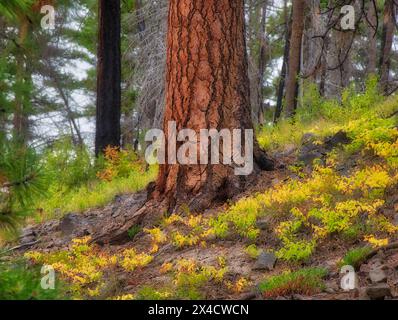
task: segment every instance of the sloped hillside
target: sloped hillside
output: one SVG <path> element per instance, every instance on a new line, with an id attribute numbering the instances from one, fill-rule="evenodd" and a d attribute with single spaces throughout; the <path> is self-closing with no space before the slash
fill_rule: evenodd
<path id="1" fill-rule="evenodd" d="M 361 95 L 346 95 L 341 105 L 335 102 L 313 99 L 307 103 L 317 112 L 308 107 L 296 115 L 296 122 L 282 122 L 277 126 L 265 127 L 258 132 L 260 144 L 270 152 L 278 164 L 275 172 L 264 172 L 255 184 L 235 199 L 195 216 L 187 210 L 178 215 L 165 216 L 153 226 L 135 226 L 129 230 L 129 240 L 111 244 L 97 244 L 94 237 L 105 229 L 109 221 L 122 222 L 146 201 L 146 191 L 119 197 L 105 208 L 89 210 L 82 214 L 69 214 L 61 219 L 26 228 L 21 239 L 23 255 L 33 264 L 51 264 L 68 286 L 68 294 L 73 298 L 112 299 L 319 299 L 373 299 L 398 297 L 398 116 L 398 98 L 383 101 L 372 89 Z M 355 267 L 359 289 L 345 292 L 340 286 L 342 266 Z"/>

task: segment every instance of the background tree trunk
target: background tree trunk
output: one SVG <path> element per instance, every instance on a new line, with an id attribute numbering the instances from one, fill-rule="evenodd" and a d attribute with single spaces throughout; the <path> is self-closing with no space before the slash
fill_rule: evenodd
<path id="1" fill-rule="evenodd" d="M 186 128 L 193 129 L 199 137 L 200 129 L 253 129 L 250 112 L 248 70 L 245 37 L 244 11 L 243 0 L 236 1 L 224 0 L 188 0 L 184 1 L 170 0 L 169 7 L 167 46 L 167 63 L 166 106 L 164 122 L 164 131 L 167 138 L 169 121 L 176 121 L 178 131 Z M 192 210 L 197 211 L 210 207 L 211 203 L 218 200 L 224 201 L 243 190 L 246 179 L 234 175 L 234 167 L 226 165 L 190 165 L 167 164 L 161 165 L 155 191 L 153 195 L 155 199 L 164 199 L 169 212 L 186 203 Z M 255 162 L 263 169 L 273 169 L 273 163 L 267 159 L 255 140 Z"/>
<path id="2" fill-rule="evenodd" d="M 264 76 L 267 60 L 266 54 L 267 52 L 267 42 L 265 34 L 266 30 L 266 22 L 267 12 L 268 0 L 264 0 L 261 10 L 261 17 L 260 28 L 258 38 L 259 38 L 260 48 L 258 66 L 258 92 L 259 100 L 258 121 L 260 125 L 264 125 L 264 110 L 265 112 L 264 103 L 264 96 L 263 92 L 264 82 Z"/>
<path id="3" fill-rule="evenodd" d="M 280 77 L 276 93 L 277 101 L 275 109 L 274 118 L 274 123 L 277 123 L 282 113 L 286 78 L 287 72 L 288 62 L 290 47 L 291 27 L 292 17 L 288 13 L 287 0 L 285 0 L 284 3 L 285 30 L 285 42 L 283 59 Z"/>
<path id="4" fill-rule="evenodd" d="M 375 7 L 373 1 L 370 1 L 368 5 L 368 18 L 369 22 L 367 23 L 368 35 L 368 57 L 367 74 L 376 74 L 377 60 L 377 18 L 376 8 Z"/>
<path id="5" fill-rule="evenodd" d="M 391 57 L 392 46 L 395 26 L 394 25 L 394 16 L 395 6 L 393 0 L 386 0 L 385 3 L 383 19 L 383 28 L 382 39 L 380 60 L 379 64 L 380 76 L 380 86 L 384 93 L 388 94 L 388 84 L 390 71 Z"/>
<path id="6" fill-rule="evenodd" d="M 340 98 L 341 96 L 342 90 L 348 86 L 352 73 L 352 68 L 350 55 L 351 53 L 353 38 L 353 31 L 343 31 L 333 30 L 332 34 L 332 38 L 331 45 L 329 50 L 330 58 L 328 65 L 329 76 L 328 95 L 329 98 Z"/>
<path id="7" fill-rule="evenodd" d="M 296 107 L 297 101 L 297 78 L 299 74 L 300 70 L 300 60 L 301 52 L 302 40 L 304 25 L 304 20 L 305 0 L 297 0 L 293 1 L 292 26 L 289 55 L 288 74 L 286 82 L 286 101 L 285 112 L 287 117 L 291 117 L 294 113 Z"/>
<path id="8" fill-rule="evenodd" d="M 15 95 L 15 102 L 13 120 L 13 129 L 14 137 L 19 140 L 22 144 L 26 144 L 28 139 L 29 132 L 28 107 L 30 96 L 30 92 L 27 88 L 30 76 L 26 67 L 25 48 L 25 43 L 29 33 L 29 20 L 24 16 L 21 18 L 18 36 L 18 44 L 16 56 L 17 57 L 16 72 L 16 80 L 14 93 Z"/>
<path id="9" fill-rule="evenodd" d="M 120 0 L 114 0 L 110 1 L 104 0 L 100 0 L 99 9 L 99 34 L 98 55 L 97 78 L 97 103 L 95 149 L 96 155 L 100 154 L 108 146 L 120 146 L 121 130 L 120 126 L 121 110 L 121 41 L 120 37 L 121 29 L 121 19 Z"/>

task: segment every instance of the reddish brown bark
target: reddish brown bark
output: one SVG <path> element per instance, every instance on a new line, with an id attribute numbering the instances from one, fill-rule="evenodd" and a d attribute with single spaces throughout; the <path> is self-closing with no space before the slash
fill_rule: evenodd
<path id="1" fill-rule="evenodd" d="M 286 82 L 286 103 L 285 112 L 287 117 L 291 117 L 294 113 L 296 107 L 297 101 L 297 78 L 299 74 L 300 70 L 300 63 L 302 40 L 303 33 L 304 27 L 304 18 L 305 0 L 293 0 L 292 25 L 292 29 L 290 41 L 289 57 L 288 74 Z"/>
<path id="2" fill-rule="evenodd" d="M 198 135 L 201 129 L 253 129 L 250 114 L 248 69 L 246 53 L 243 0 L 234 1 L 226 0 L 170 0 L 168 17 L 166 106 L 164 124 L 164 130 L 167 135 L 169 121 L 176 121 L 177 131 L 187 128 L 195 130 Z M 161 165 L 154 195 L 155 199 L 165 200 L 168 211 L 172 211 L 180 205 L 185 204 L 195 211 L 209 207 L 215 200 L 226 200 L 243 189 L 247 179 L 234 175 L 233 167 L 226 165 L 191 165 L 168 164 Z M 272 169 L 273 163 L 268 160 L 255 141 L 254 150 L 255 161 L 257 165 L 255 169 Z"/>

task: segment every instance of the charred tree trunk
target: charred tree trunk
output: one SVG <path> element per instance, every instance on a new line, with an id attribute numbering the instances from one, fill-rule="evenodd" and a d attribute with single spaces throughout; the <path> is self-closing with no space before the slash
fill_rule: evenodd
<path id="1" fill-rule="evenodd" d="M 305 0 L 297 0 L 293 1 L 292 26 L 290 41 L 288 72 L 286 83 L 286 101 L 285 112 L 287 117 L 291 117 L 294 113 L 297 103 L 297 77 L 299 76 L 300 68 L 300 62 L 302 41 L 304 26 L 304 20 Z"/>
<path id="2" fill-rule="evenodd" d="M 107 146 L 117 147 L 120 146 L 121 132 L 120 124 L 121 112 L 121 40 L 120 36 L 121 30 L 121 19 L 120 0 L 114 0 L 110 1 L 104 0 L 99 0 L 99 35 L 98 54 L 97 77 L 97 95 L 96 118 L 96 126 L 95 149 L 96 155 L 102 153 Z"/>
<path id="3" fill-rule="evenodd" d="M 166 106 L 164 124 L 164 132 L 168 136 L 168 122 L 176 121 L 177 131 L 186 128 L 194 130 L 198 136 L 201 129 L 215 129 L 219 131 L 223 129 L 253 129 L 250 112 L 248 70 L 245 37 L 244 10 L 243 1 L 215 0 L 202 1 L 198 0 L 189 0 L 185 1 L 171 0 L 169 6 L 167 49 L 167 65 Z M 220 164 L 216 165 L 192 165 L 166 164 L 161 166 L 153 197 L 158 200 L 164 200 L 169 212 L 175 210 L 179 205 L 186 204 L 194 211 L 199 211 L 209 207 L 215 200 L 225 201 L 243 190 L 247 179 L 235 175 L 233 166 Z M 254 140 L 254 150 L 255 172 L 259 169 L 273 169 L 273 164 L 259 148 L 258 143 Z M 167 147 L 171 141 L 166 141 Z"/>
<path id="4" fill-rule="evenodd" d="M 382 91 L 386 94 L 388 94 L 388 84 L 390 72 L 391 56 L 392 46 L 395 26 L 394 25 L 394 16 L 395 6 L 393 0 L 386 0 L 385 2 L 383 24 L 383 29 L 381 51 L 380 60 L 379 64 L 380 76 L 380 84 Z"/>

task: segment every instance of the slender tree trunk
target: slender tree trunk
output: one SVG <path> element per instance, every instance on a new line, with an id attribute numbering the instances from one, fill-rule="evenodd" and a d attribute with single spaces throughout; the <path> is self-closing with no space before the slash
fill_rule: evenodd
<path id="1" fill-rule="evenodd" d="M 377 29 L 376 31 L 377 25 L 377 16 L 376 9 L 372 1 L 370 0 L 368 10 L 368 18 L 369 22 L 367 23 L 368 35 L 368 58 L 367 73 L 368 75 L 372 74 L 376 74 L 377 62 Z"/>
<path id="2" fill-rule="evenodd" d="M 324 97 L 326 92 L 326 88 L 327 70 L 327 60 L 324 54 L 321 59 L 320 73 L 319 92 L 321 97 Z M 326 39 L 325 41 L 327 41 Z"/>
<path id="3" fill-rule="evenodd" d="M 107 146 L 117 147 L 120 146 L 121 132 L 120 124 L 121 112 L 121 43 L 120 35 L 121 31 L 121 21 L 120 0 L 99 0 L 99 36 L 98 55 L 97 78 L 97 104 L 95 149 L 97 155 L 102 153 Z"/>
<path id="4" fill-rule="evenodd" d="M 290 48 L 291 24 L 292 18 L 290 13 L 289 17 L 287 5 L 287 0 L 285 0 L 284 3 L 285 27 L 285 44 L 284 51 L 283 60 L 280 77 L 276 93 L 277 99 L 274 116 L 274 123 L 277 123 L 282 113 L 285 84 L 287 72 L 287 68 Z"/>
<path id="5" fill-rule="evenodd" d="M 184 1 L 170 0 L 169 5 L 167 48 L 167 63 L 166 106 L 164 124 L 167 148 L 171 142 L 167 140 L 169 121 L 176 121 L 177 131 L 187 128 L 194 130 L 198 136 L 201 129 L 253 129 L 250 112 L 248 70 L 245 37 L 244 11 L 243 0 L 188 0 Z M 159 201 L 164 201 L 169 212 L 173 211 L 183 204 L 187 205 L 194 211 L 199 211 L 209 207 L 214 201 L 223 201 L 242 191 L 247 179 L 235 175 L 233 166 L 220 164 L 216 165 L 195 165 L 166 164 L 161 166 L 153 197 Z M 273 163 L 267 159 L 255 140 L 254 148 L 255 172 L 260 169 L 273 169 Z M 171 159 L 166 157 L 166 163 Z M 178 149 L 181 144 L 176 144 Z"/>
<path id="6" fill-rule="evenodd" d="M 293 116 L 297 103 L 297 77 L 299 76 L 300 68 L 300 61 L 302 41 L 304 25 L 304 20 L 305 0 L 293 0 L 292 26 L 292 30 L 290 40 L 289 60 L 288 69 L 288 73 L 286 83 L 286 101 L 285 112 L 287 117 Z"/>
<path id="7" fill-rule="evenodd" d="M 388 92 L 388 84 L 390 72 L 392 46 L 395 28 L 394 23 L 394 16 L 395 6 L 393 0 L 386 0 L 385 2 L 383 22 L 383 29 L 381 51 L 380 60 L 379 64 L 380 76 L 380 85 L 382 90 L 386 95 Z"/>
<path id="8" fill-rule="evenodd" d="M 135 7 L 137 22 L 137 30 L 139 33 L 141 40 L 143 40 L 143 32 L 145 31 L 146 27 L 146 23 L 141 11 L 143 7 L 143 1 L 141 0 L 135 0 Z"/>
<path id="9" fill-rule="evenodd" d="M 266 29 L 266 20 L 267 12 L 268 0 L 264 0 L 261 10 L 261 18 L 259 34 L 260 50 L 259 54 L 258 69 L 259 72 L 258 77 L 258 87 L 259 103 L 258 120 L 260 125 L 264 125 L 264 110 L 265 112 L 264 103 L 264 96 L 263 92 L 264 82 L 264 75 L 267 61 L 266 57 L 267 49 L 267 44 L 265 35 Z"/>
<path id="10" fill-rule="evenodd" d="M 324 41 L 323 46 L 324 46 L 323 51 L 324 51 L 321 60 L 320 72 L 320 76 L 319 91 L 321 96 L 324 97 L 328 94 L 331 85 L 328 81 L 329 74 L 328 65 L 330 58 L 330 52 L 332 51 L 331 44 L 331 37 L 327 35 L 323 40 Z M 326 23 L 324 23 L 322 27 L 322 31 L 320 34 L 324 35 L 328 28 L 328 24 L 332 23 L 333 13 L 331 9 L 327 16 Z M 330 0 L 328 2 L 328 6 L 330 9 L 333 5 L 333 2 Z"/>
<path id="11" fill-rule="evenodd" d="M 21 19 L 18 38 L 18 44 L 16 56 L 16 72 L 15 95 L 15 102 L 13 120 L 13 127 L 14 135 L 21 143 L 25 144 L 28 139 L 29 132 L 28 111 L 27 112 L 29 97 L 29 93 L 27 93 L 27 76 L 26 63 L 24 53 L 24 47 L 29 31 L 29 21 L 26 17 L 22 17 Z"/>
<path id="12" fill-rule="evenodd" d="M 80 147 L 84 146 L 84 142 L 81 134 L 79 126 L 75 118 L 73 111 L 70 106 L 68 97 L 67 97 L 62 86 L 59 82 L 56 74 L 52 71 L 54 69 L 50 69 L 51 71 L 51 75 L 62 100 L 63 100 L 68 119 L 71 125 L 72 130 L 71 131 L 72 136 L 72 140 Z M 75 138 L 75 134 L 76 134 L 77 140 L 77 142 Z"/>

